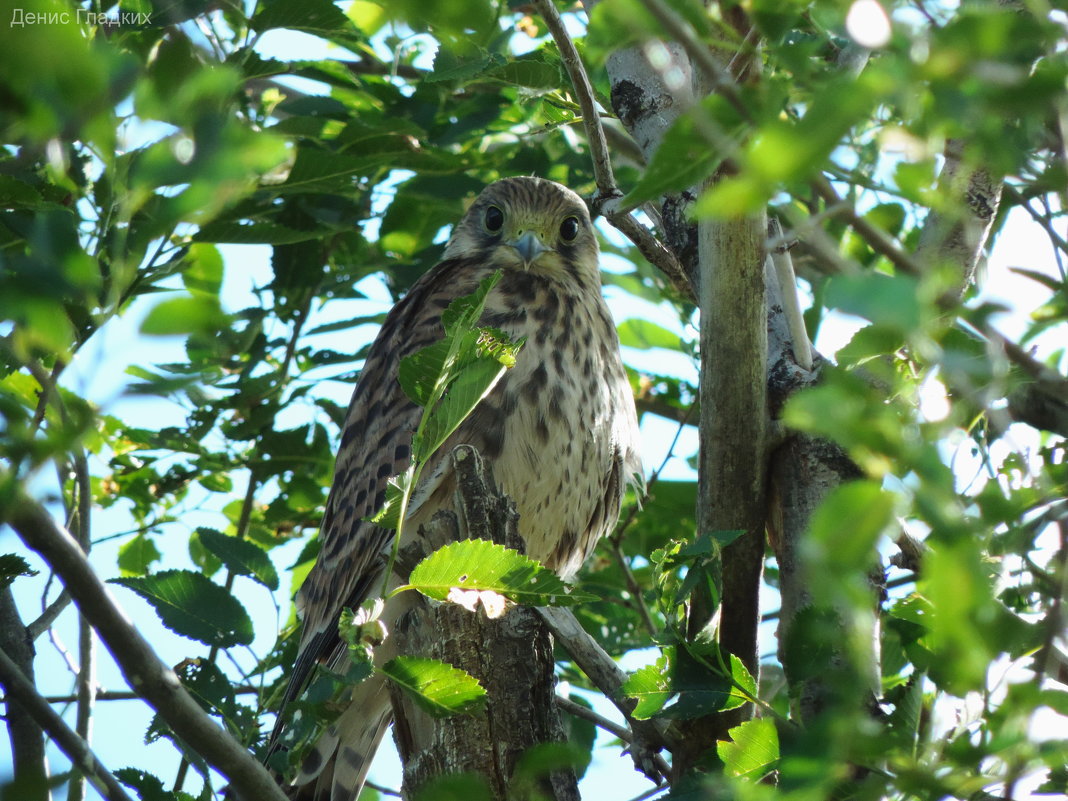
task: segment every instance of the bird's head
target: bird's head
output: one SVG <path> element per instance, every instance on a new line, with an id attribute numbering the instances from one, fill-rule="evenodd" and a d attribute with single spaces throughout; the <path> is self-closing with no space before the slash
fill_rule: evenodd
<path id="1" fill-rule="evenodd" d="M 497 181 L 483 190 L 457 226 L 446 248 L 445 258 L 477 258 L 494 267 L 505 269 L 519 269 L 540 273 L 548 277 L 563 277 L 569 274 L 581 279 L 598 279 L 598 245 L 586 205 L 576 193 L 553 181 L 530 177 L 515 177 Z"/>

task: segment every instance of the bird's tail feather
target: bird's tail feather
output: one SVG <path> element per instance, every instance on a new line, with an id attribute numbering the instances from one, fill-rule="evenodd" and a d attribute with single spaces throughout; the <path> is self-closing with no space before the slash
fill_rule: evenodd
<path id="1" fill-rule="evenodd" d="M 389 692 L 384 678 L 376 674 L 364 680 L 353 689 L 351 701 L 343 713 L 321 736 L 305 760 L 292 784 L 291 797 L 297 801 L 356 801 L 366 780 L 369 767 L 392 717 Z"/>

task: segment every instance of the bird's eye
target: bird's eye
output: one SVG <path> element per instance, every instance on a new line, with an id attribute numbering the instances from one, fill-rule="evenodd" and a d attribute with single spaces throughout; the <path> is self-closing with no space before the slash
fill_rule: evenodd
<path id="1" fill-rule="evenodd" d="M 504 222 L 504 213 L 498 206 L 489 206 L 486 210 L 484 220 L 484 224 L 488 232 L 495 233 L 501 230 Z"/>
<path id="2" fill-rule="evenodd" d="M 577 217 L 573 216 L 569 216 L 563 220 L 560 226 L 560 235 L 562 240 L 566 242 L 572 242 L 577 237 L 579 230 L 579 221 Z"/>

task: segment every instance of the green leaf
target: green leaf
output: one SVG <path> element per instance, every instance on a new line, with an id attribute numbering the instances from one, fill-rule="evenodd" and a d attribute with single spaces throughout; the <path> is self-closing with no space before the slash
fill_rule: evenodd
<path id="1" fill-rule="evenodd" d="M 656 663 L 641 668 L 633 673 L 624 683 L 621 689 L 629 697 L 637 699 L 638 703 L 631 714 L 635 719 L 642 720 L 648 719 L 661 710 L 674 693 L 665 679 L 669 672 L 671 659 L 674 649 L 665 649 Z"/>
<path id="2" fill-rule="evenodd" d="M 405 493 L 410 486 L 415 473 L 415 465 L 411 464 L 405 473 L 390 478 L 387 483 L 385 499 L 382 508 L 369 518 L 369 521 L 380 527 L 397 530 L 400 523 L 400 515 Z"/>
<path id="3" fill-rule="evenodd" d="M 123 576 L 143 576 L 147 574 L 152 563 L 161 559 L 162 555 L 152 539 L 143 534 L 139 534 L 120 547 L 118 557 L 118 565 Z"/>
<path id="4" fill-rule="evenodd" d="M 682 339 L 678 335 L 653 322 L 639 318 L 630 318 L 619 324 L 617 328 L 621 345 L 645 350 L 658 347 L 678 351 Z"/>
<path id="5" fill-rule="evenodd" d="M 413 440 L 413 458 L 425 462 L 448 438 L 490 392 L 508 368 L 493 358 L 483 357 L 467 363 L 450 383 L 446 393 L 430 413 L 420 436 Z"/>
<path id="6" fill-rule="evenodd" d="M 382 665 L 381 672 L 409 695 L 421 707 L 434 717 L 443 717 L 455 714 L 469 714 L 475 712 L 485 703 L 486 691 L 476 679 L 464 671 L 437 660 L 423 658 L 399 656 Z"/>
<path id="7" fill-rule="evenodd" d="M 272 591 L 279 588 L 279 580 L 276 569 L 265 551 L 252 542 L 225 535 L 211 528 L 197 527 L 196 535 L 207 550 L 217 557 L 232 573 L 251 577 L 258 582 Z"/>
<path id="8" fill-rule="evenodd" d="M 853 481 L 836 487 L 818 508 L 811 521 L 808 544 L 817 545 L 827 570 L 836 574 L 848 571 L 866 570 L 875 558 L 875 543 L 893 519 L 894 498 L 875 481 Z"/>
<path id="9" fill-rule="evenodd" d="M 142 801 L 192 801 L 192 796 L 185 793 L 175 793 L 166 789 L 161 781 L 157 776 L 142 770 L 127 767 L 114 770 L 114 776 L 125 785 L 137 791 L 138 798 Z"/>
<path id="10" fill-rule="evenodd" d="M 328 32 L 351 27 L 350 21 L 340 9 L 329 0 L 303 0 L 298 4 L 276 0 L 267 4 L 248 22 L 252 29 L 261 32 L 274 28 L 284 28 L 307 31 Z"/>
<path id="11" fill-rule="evenodd" d="M 141 333 L 160 336 L 188 334 L 193 333 L 214 333 L 228 325 L 226 316 L 222 311 L 216 298 L 199 294 L 195 296 L 178 297 L 163 301 L 155 306 L 141 323 Z"/>
<path id="12" fill-rule="evenodd" d="M 538 606 L 564 606 L 596 600 L 596 596 L 573 590 L 554 573 L 537 562 L 512 549 L 484 540 L 469 539 L 442 547 L 419 563 L 412 571 L 408 585 L 400 589 L 414 589 L 435 600 L 446 600 L 451 588 L 494 591 L 517 603 Z"/>
<path id="13" fill-rule="evenodd" d="M 222 258 L 217 248 L 210 244 L 202 243 L 195 243 L 189 246 L 185 259 L 186 265 L 181 274 L 183 283 L 186 289 L 193 294 L 199 293 L 214 297 L 218 296 L 223 281 L 224 267 Z"/>
<path id="14" fill-rule="evenodd" d="M 865 318 L 887 329 L 907 334 L 914 331 L 921 323 L 921 313 L 917 295 L 918 287 L 916 279 L 906 275 L 889 276 L 879 273 L 862 273 L 851 275 L 834 275 L 827 284 L 826 305 Z"/>
<path id="15" fill-rule="evenodd" d="M 630 676 L 623 686 L 624 693 L 640 702 L 632 714 L 640 720 L 656 714 L 672 719 L 689 719 L 738 707 L 756 695 L 756 682 L 738 657 L 729 654 L 730 677 L 714 666 L 715 652 L 697 657 L 681 647 L 664 648 L 662 655 L 654 665 L 644 667 Z M 667 700 L 677 694 L 678 698 L 672 705 L 665 707 Z"/>
<path id="16" fill-rule="evenodd" d="M 398 380 L 407 396 L 416 404 L 423 407 L 430 403 L 436 386 L 445 371 L 445 365 L 449 357 L 450 343 L 443 339 L 402 359 L 398 371 Z"/>
<path id="17" fill-rule="evenodd" d="M 233 685 L 219 667 L 206 659 L 186 659 L 176 670 L 184 686 L 205 711 L 222 715 L 225 718 L 233 718 L 236 706 L 236 698 Z"/>
<path id="18" fill-rule="evenodd" d="M 713 94 L 703 100 L 698 107 L 679 116 L 667 131 L 639 181 L 621 201 L 623 206 L 629 208 L 659 198 L 663 195 L 691 188 L 713 173 L 722 160 L 723 154 L 711 146 L 704 132 L 711 126 L 721 131 L 725 139 L 731 138 L 742 123 L 737 113 L 724 98 Z"/>
<path id="19" fill-rule="evenodd" d="M 729 730 L 731 741 L 721 741 L 717 743 L 717 752 L 729 775 L 754 781 L 758 781 L 775 769 L 780 756 L 778 735 L 773 718 L 757 718 L 745 722 Z"/>
<path id="20" fill-rule="evenodd" d="M 480 328 L 475 325 L 482 312 L 488 294 L 500 279 L 502 273 L 498 271 L 482 281 L 475 293 L 455 299 L 442 314 L 442 324 L 445 329 L 444 339 L 402 359 L 399 367 L 398 380 L 407 396 L 425 409 L 412 444 L 412 462 L 423 463 L 441 446 L 493 387 L 507 369 L 514 366 L 521 343 L 514 343 L 503 333 L 491 328 Z"/>
<path id="21" fill-rule="evenodd" d="M 251 620 L 242 605 L 225 589 L 199 573 L 187 570 L 171 570 L 144 577 L 128 577 L 112 579 L 108 582 L 133 590 L 153 606 L 164 625 L 176 633 L 207 644 L 227 647 L 250 644 L 253 639 L 253 628 Z"/>
<path id="22" fill-rule="evenodd" d="M 0 556 L 0 590 L 8 586 L 17 578 L 21 576 L 31 577 L 38 574 L 38 571 L 33 570 L 22 556 L 14 554 L 4 554 Z"/>

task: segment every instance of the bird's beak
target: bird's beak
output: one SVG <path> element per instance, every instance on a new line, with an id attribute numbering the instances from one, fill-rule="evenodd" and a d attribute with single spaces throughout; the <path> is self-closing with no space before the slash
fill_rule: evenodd
<path id="1" fill-rule="evenodd" d="M 549 250 L 541 241 L 539 237 L 532 231 L 527 231 L 516 240 L 508 243 L 518 251 L 527 266 L 533 263 L 540 254 Z"/>

